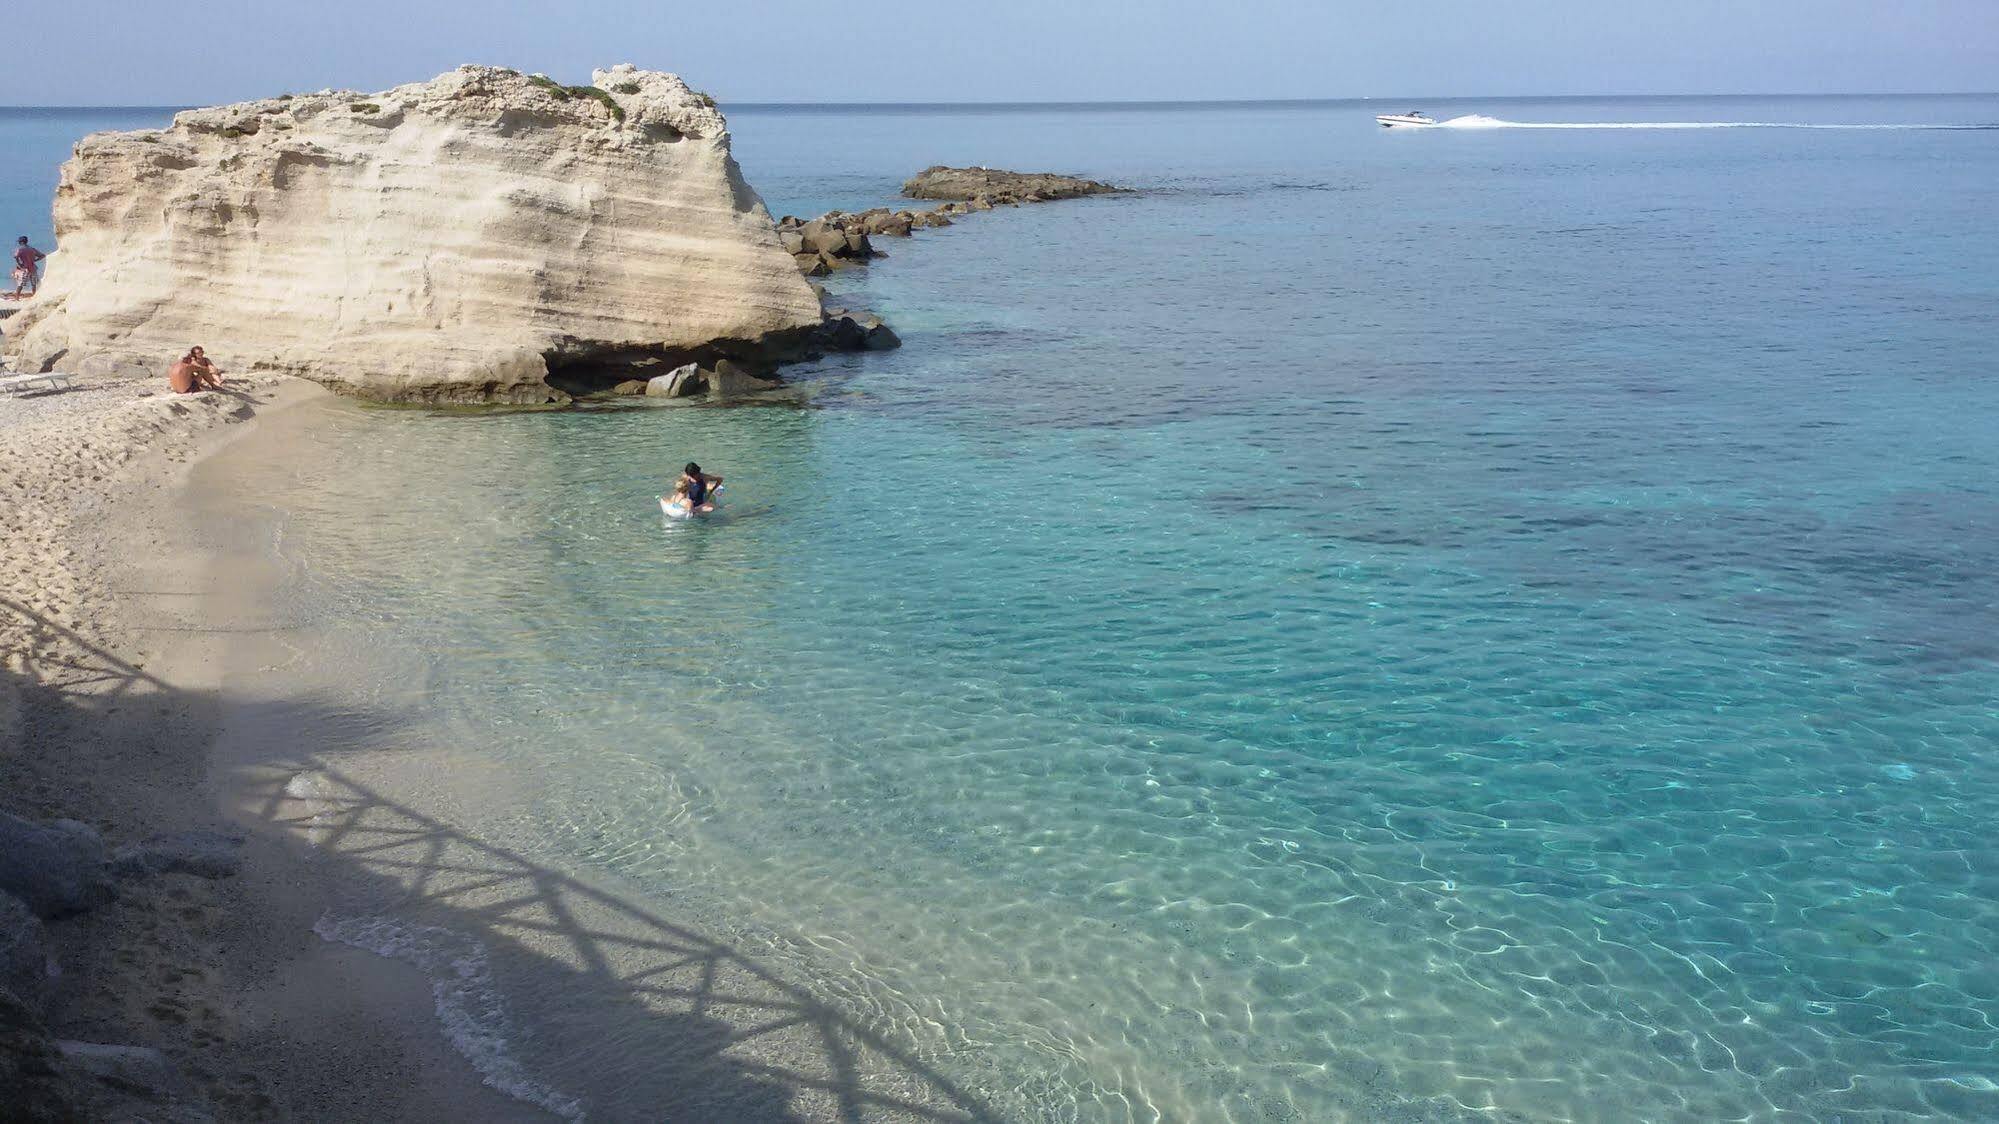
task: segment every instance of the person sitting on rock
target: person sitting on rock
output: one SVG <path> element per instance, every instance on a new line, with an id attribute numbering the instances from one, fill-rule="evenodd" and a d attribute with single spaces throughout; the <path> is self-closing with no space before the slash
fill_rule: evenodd
<path id="1" fill-rule="evenodd" d="M 24 235 L 18 238 L 14 258 L 13 280 L 15 284 L 14 291 L 6 295 L 10 299 L 19 299 L 38 291 L 38 268 L 47 255 L 30 245 L 28 237 Z"/>
<path id="2" fill-rule="evenodd" d="M 170 366 L 168 373 L 170 389 L 175 393 L 190 393 L 209 390 L 219 390 L 223 385 L 223 371 L 215 366 L 206 356 L 202 347 L 194 346 L 187 354 Z"/>
<path id="3" fill-rule="evenodd" d="M 712 493 L 722 482 L 722 476 L 704 474 L 697 463 L 689 462 L 675 485 L 670 504 L 691 514 L 711 513 L 715 510 L 712 500 Z"/>

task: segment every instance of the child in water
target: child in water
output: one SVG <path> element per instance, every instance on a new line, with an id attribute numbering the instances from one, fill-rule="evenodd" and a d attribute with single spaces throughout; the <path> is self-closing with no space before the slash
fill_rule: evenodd
<path id="1" fill-rule="evenodd" d="M 719 475 L 704 474 L 697 463 L 688 462 L 676 484 L 668 505 L 688 514 L 707 514 L 715 510 L 712 500 L 714 490 L 721 485 L 723 478 Z"/>

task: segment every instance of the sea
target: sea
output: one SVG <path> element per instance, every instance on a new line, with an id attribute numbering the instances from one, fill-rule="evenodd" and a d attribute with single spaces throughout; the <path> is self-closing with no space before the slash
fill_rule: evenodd
<path id="1" fill-rule="evenodd" d="M 411 811 L 407 838 L 503 855 L 540 920 L 409 891 L 322 921 L 322 933 L 430 970 L 444 1027 L 494 1084 L 568 1118 L 1127 1121 L 1906 1121 L 1999 1119 L 1999 367 L 1999 95 L 1462 100 L 1422 104 L 1441 127 L 1379 129 L 1401 102 L 725 107 L 739 161 L 775 216 L 894 204 L 902 179 L 932 163 L 1071 172 L 1130 186 L 1131 193 L 984 213 L 881 245 L 888 257 L 826 279 L 834 303 L 883 315 L 904 346 L 795 368 L 783 403 L 735 407 L 612 405 L 548 412 L 309 406 L 310 422 L 232 445 L 194 477 L 282 567 L 276 597 L 303 640 L 283 674 L 316 684 L 315 784 L 339 786 L 401 755 L 423 790 L 366 785 L 370 801 Z M 0 110 L 0 212 L 44 240 L 56 165 L 84 131 L 163 124 L 163 110 Z M 669 523 L 654 502 L 687 460 L 727 478 L 716 518 Z M 623 927 L 568 921 L 567 893 L 620 913 Z M 560 959 L 592 1002 L 535 971 Z M 734 1082 L 702 1113 L 685 1089 Z"/>

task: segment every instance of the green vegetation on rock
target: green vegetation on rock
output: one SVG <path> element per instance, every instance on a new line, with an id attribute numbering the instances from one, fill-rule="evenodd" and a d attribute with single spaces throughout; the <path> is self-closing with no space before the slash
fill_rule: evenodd
<path id="1" fill-rule="evenodd" d="M 547 92 L 561 102 L 581 98 L 598 101 L 610 111 L 614 119 L 621 122 L 625 119 L 625 111 L 610 93 L 593 86 L 565 86 L 543 75 L 529 76 L 529 83 Z"/>

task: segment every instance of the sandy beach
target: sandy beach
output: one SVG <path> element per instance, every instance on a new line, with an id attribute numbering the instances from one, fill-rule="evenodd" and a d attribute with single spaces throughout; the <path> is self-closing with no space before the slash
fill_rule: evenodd
<path id="1" fill-rule="evenodd" d="M 312 931 L 331 890 L 331 880 L 278 838 L 230 823 L 211 761 L 226 705 L 202 667 L 230 626 L 204 612 L 216 582 L 195 557 L 163 553 L 188 465 L 246 431 L 255 420 L 324 394 L 310 383 L 247 377 L 223 392 L 171 397 L 149 384 L 82 381 L 76 390 L 0 401 L 0 537 L 6 557 L 0 584 L 0 747 L 0 809 L 31 819 L 70 818 L 92 825 L 113 848 L 163 833 L 199 830 L 242 838 L 242 873 L 217 880 L 181 873 L 118 881 L 116 899 L 78 915 L 48 922 L 43 939 L 53 973 L 43 1013 L 49 1035 L 72 1042 L 155 1048 L 171 1061 L 177 1080 L 108 1081 L 75 1076 L 58 1095 L 92 1119 L 135 1113 L 161 1120 L 542 1118 L 542 1114 L 488 1088 L 438 1032 L 430 989 L 415 968 L 323 940 Z"/>

